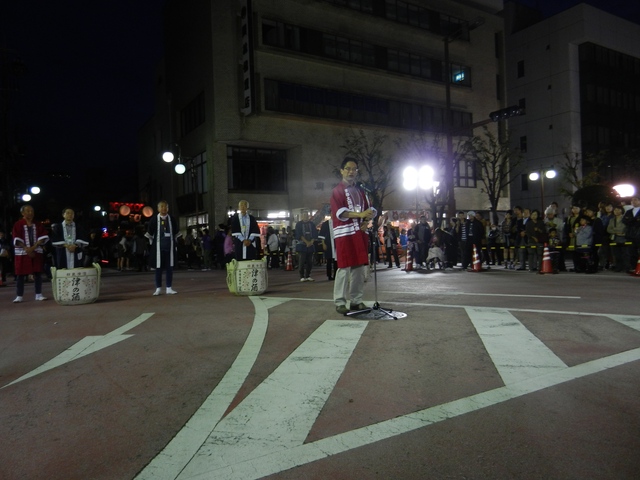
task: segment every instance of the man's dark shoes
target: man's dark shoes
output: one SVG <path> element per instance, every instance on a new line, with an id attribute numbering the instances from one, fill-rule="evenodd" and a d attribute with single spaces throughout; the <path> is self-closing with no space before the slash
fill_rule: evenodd
<path id="1" fill-rule="evenodd" d="M 339 314 L 346 315 L 349 311 L 345 305 L 340 305 L 336 307 L 336 310 Z"/>
<path id="2" fill-rule="evenodd" d="M 364 310 L 368 308 L 364 303 L 361 303 L 357 304 L 351 304 L 350 306 L 350 310 L 355 311 Z"/>

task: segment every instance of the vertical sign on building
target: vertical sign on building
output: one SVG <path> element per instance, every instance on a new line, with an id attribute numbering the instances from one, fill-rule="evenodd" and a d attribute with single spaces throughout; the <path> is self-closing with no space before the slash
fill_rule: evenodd
<path id="1" fill-rule="evenodd" d="M 241 0 L 241 38 L 242 60 L 242 88 L 243 96 L 241 108 L 242 114 L 247 115 L 254 113 L 254 106 L 255 94 L 253 82 L 254 71 L 253 58 L 252 23 L 252 17 L 251 0 Z"/>

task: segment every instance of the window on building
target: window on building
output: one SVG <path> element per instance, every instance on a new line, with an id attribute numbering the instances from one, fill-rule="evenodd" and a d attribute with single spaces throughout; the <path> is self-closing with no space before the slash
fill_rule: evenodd
<path id="1" fill-rule="evenodd" d="M 528 174 L 523 174 L 520 176 L 521 180 L 521 190 L 524 191 L 528 191 L 529 189 L 529 181 Z"/>
<path id="2" fill-rule="evenodd" d="M 205 122 L 205 101 L 204 92 L 201 92 L 198 96 L 185 107 L 181 112 L 181 135 L 184 136 Z"/>
<path id="3" fill-rule="evenodd" d="M 182 176 L 182 194 L 190 194 L 196 192 L 200 194 L 206 193 L 208 184 L 207 179 L 207 166 L 205 153 L 204 152 L 194 157 L 191 161 L 187 161 L 186 165 L 187 169 Z"/>
<path id="4" fill-rule="evenodd" d="M 520 78 L 524 77 L 525 73 L 525 68 L 524 61 L 522 60 L 517 62 L 517 78 Z"/>
<path id="5" fill-rule="evenodd" d="M 279 150 L 239 147 L 229 146 L 227 151 L 229 191 L 247 191 L 258 192 L 287 193 L 287 172 L 286 151 Z"/>
<path id="6" fill-rule="evenodd" d="M 382 69 L 386 71 L 441 81 L 445 80 L 443 75 L 444 67 L 441 60 L 424 56 L 404 50 L 393 49 L 365 42 L 359 39 L 345 37 L 310 29 L 285 24 L 272 20 L 264 19 L 262 25 L 262 38 L 265 45 L 283 48 L 307 54 L 329 58 L 352 64 Z M 471 69 L 468 65 L 451 64 L 451 81 L 452 85 L 471 87 Z"/>
<path id="7" fill-rule="evenodd" d="M 527 151 L 527 137 L 525 136 L 521 136 L 519 140 L 520 146 L 520 150 L 522 153 L 526 153 Z"/>
<path id="8" fill-rule="evenodd" d="M 458 187 L 467 188 L 476 188 L 477 182 L 476 163 L 473 161 L 464 160 L 460 160 L 457 164 L 456 168 L 454 172 L 454 186 Z"/>
<path id="9" fill-rule="evenodd" d="M 285 113 L 335 119 L 351 122 L 379 125 L 422 131 L 442 132 L 445 127 L 445 110 L 441 108 L 369 96 L 359 95 L 338 91 L 265 79 L 264 86 L 265 109 Z M 452 126 L 457 127 L 464 127 L 473 124 L 471 113 L 457 110 L 452 110 Z"/>

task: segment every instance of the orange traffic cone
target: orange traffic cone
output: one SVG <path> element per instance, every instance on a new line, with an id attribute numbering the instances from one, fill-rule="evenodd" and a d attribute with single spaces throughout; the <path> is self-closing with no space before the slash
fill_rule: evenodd
<path id="1" fill-rule="evenodd" d="M 293 271 L 293 265 L 292 254 L 290 250 L 288 253 L 285 271 Z"/>
<path id="2" fill-rule="evenodd" d="M 473 271 L 475 272 L 479 272 L 483 271 L 478 250 L 475 244 L 473 246 Z"/>
<path id="3" fill-rule="evenodd" d="M 637 263 L 637 265 L 635 271 L 630 275 L 636 276 L 640 276 L 640 258 L 639 256 Z"/>
<path id="4" fill-rule="evenodd" d="M 409 272 L 409 271 L 413 271 L 413 260 L 410 245 L 407 249 L 406 259 L 404 271 Z"/>
<path id="5" fill-rule="evenodd" d="M 539 274 L 552 274 L 554 273 L 549 249 L 547 244 L 545 242 L 543 253 L 542 264 Z"/>

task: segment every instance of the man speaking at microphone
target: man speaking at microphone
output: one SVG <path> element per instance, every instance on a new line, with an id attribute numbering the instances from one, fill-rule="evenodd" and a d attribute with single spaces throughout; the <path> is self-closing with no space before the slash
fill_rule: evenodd
<path id="1" fill-rule="evenodd" d="M 336 252 L 337 270 L 334 287 L 334 302 L 338 313 L 345 315 L 351 310 L 362 310 L 368 308 L 362 301 L 365 276 L 369 263 L 368 251 L 369 247 L 369 237 L 366 231 L 370 220 L 376 216 L 377 211 L 371 205 L 364 189 L 357 185 L 358 165 L 355 159 L 347 157 L 343 160 L 340 170 L 342 180 L 333 190 L 331 200 L 331 213 Z M 347 308 L 347 297 L 351 302 Z"/>

